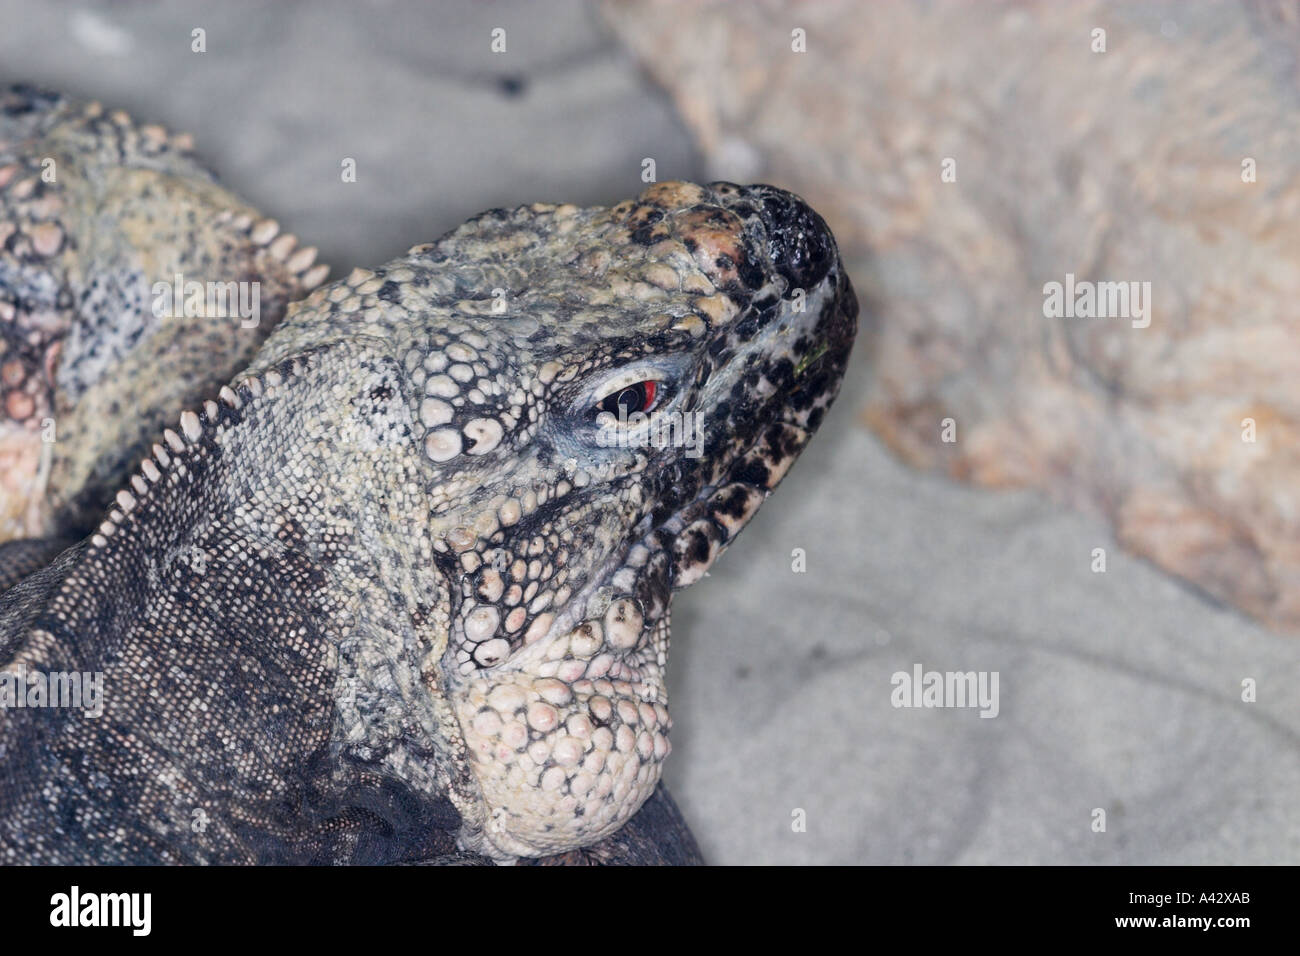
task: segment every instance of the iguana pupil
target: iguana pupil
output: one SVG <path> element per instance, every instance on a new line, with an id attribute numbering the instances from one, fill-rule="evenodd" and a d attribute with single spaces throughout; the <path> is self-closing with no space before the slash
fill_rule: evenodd
<path id="1" fill-rule="evenodd" d="M 624 388 L 603 400 L 598 407 L 598 411 L 611 413 L 623 418 L 635 412 L 645 413 L 649 411 L 654 404 L 657 387 L 656 381 L 647 380 Z"/>

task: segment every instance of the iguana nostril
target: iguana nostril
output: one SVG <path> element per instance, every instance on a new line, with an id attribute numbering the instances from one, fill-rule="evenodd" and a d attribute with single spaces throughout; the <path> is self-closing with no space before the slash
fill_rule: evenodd
<path id="1" fill-rule="evenodd" d="M 759 214 L 767 235 L 767 251 L 777 272 L 789 281 L 790 289 L 801 288 L 806 290 L 816 285 L 829 271 L 836 258 L 836 247 L 825 221 L 797 195 L 771 186 L 758 184 L 746 188 L 746 197 L 751 201 L 758 201 Z"/>

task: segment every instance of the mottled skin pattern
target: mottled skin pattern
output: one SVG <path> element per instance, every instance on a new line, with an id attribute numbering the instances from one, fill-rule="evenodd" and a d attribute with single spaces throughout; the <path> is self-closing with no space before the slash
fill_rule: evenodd
<path id="1" fill-rule="evenodd" d="M 125 114 L 28 87 L 0 88 L 0 540 L 88 530 L 159 431 L 185 407 L 217 389 L 246 364 L 291 300 L 323 281 L 327 268 L 313 265 L 314 249 L 295 250 L 296 240 L 219 186 L 195 157 L 189 137 L 131 121 Z M 260 284 L 260 320 L 255 328 L 242 328 L 239 317 L 157 317 L 153 310 L 153 283 L 172 282 L 178 273 L 187 281 Z"/>
<path id="2" fill-rule="evenodd" d="M 669 745 L 665 673 L 671 592 L 698 579 L 753 515 L 819 425 L 838 388 L 856 328 L 857 304 L 825 224 L 797 198 L 770 187 L 664 183 L 612 208 L 539 205 L 488 213 L 372 273 L 361 270 L 294 305 L 245 373 L 166 433 L 93 536 L 0 598 L 0 663 L 40 670 L 103 670 L 106 713 L 96 720 L 68 710 L 6 710 L 0 757 L 0 850 L 12 859 L 239 862 L 447 860 L 461 852 L 500 860 L 570 854 L 612 838 L 654 792 Z M 597 420 L 596 411 L 641 382 L 654 382 L 653 419 L 691 411 L 703 415 L 704 452 L 607 441 L 626 426 Z"/>

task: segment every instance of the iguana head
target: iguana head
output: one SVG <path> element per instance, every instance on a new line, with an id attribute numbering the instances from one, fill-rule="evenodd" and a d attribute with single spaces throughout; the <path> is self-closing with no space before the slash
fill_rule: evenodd
<path id="1" fill-rule="evenodd" d="M 396 496 L 419 493 L 404 550 L 427 555 L 446 597 L 423 617 L 439 621 L 440 641 L 425 680 L 452 705 L 458 739 L 484 804 L 481 821 L 491 852 L 538 856 L 590 843 L 621 826 L 653 790 L 669 748 L 664 677 L 672 590 L 696 582 L 745 525 L 815 432 L 839 386 L 856 328 L 856 301 L 826 225 L 801 199 L 773 187 L 663 183 L 611 208 L 537 205 L 486 213 L 407 257 L 318 291 L 275 332 L 254 368 L 266 368 L 342 334 L 384 340 L 397 383 L 371 387 L 371 394 L 402 409 L 385 432 L 419 462 L 387 474 Z"/>

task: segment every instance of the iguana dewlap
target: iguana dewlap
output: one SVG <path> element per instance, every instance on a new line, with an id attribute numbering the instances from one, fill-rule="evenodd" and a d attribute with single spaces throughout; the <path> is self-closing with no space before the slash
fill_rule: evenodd
<path id="1" fill-rule="evenodd" d="M 129 471 L 136 467 L 158 432 L 187 406 L 212 393 L 246 364 L 289 302 L 324 280 L 327 268 L 314 264 L 315 249 L 296 249 L 296 240 L 220 186 L 194 156 L 191 138 L 133 122 L 126 114 L 29 87 L 0 88 L 0 541 L 76 531 L 97 518 Z M 179 297 L 156 294 L 158 283 L 179 287 Z M 194 285 L 203 288 L 203 314 L 195 314 Z"/>
<path id="2" fill-rule="evenodd" d="M 0 598 L 0 660 L 10 670 L 103 672 L 104 714 L 97 718 L 69 709 L 0 709 L 0 846 L 10 859 L 223 862 L 388 861 L 447 851 L 438 834 L 496 859 L 557 854 L 613 835 L 653 792 L 669 749 L 665 672 L 671 592 L 697 580 L 742 529 L 818 428 L 839 386 L 856 329 L 857 304 L 826 225 L 798 197 L 771 187 L 663 183 L 609 209 L 546 205 L 492 211 L 372 272 L 361 270 L 295 304 L 243 374 L 166 433 L 93 536 Z"/>

